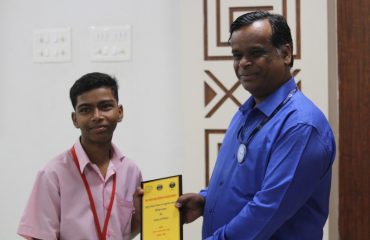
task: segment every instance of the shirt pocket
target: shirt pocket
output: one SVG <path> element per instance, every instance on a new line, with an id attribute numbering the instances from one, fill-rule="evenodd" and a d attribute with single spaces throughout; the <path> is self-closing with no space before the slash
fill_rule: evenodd
<path id="1" fill-rule="evenodd" d="M 131 230 L 131 221 L 134 210 L 134 206 L 133 201 L 128 201 L 123 199 L 117 195 L 116 201 L 117 205 L 118 213 L 119 216 L 118 216 L 120 224 L 121 230 L 125 237 L 127 234 L 129 237 Z"/>

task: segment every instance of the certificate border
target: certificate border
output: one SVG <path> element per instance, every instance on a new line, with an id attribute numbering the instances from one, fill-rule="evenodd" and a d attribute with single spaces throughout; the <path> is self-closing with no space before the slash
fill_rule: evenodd
<path id="1" fill-rule="evenodd" d="M 179 175 L 175 175 L 161 178 L 153 179 L 141 182 L 141 188 L 143 188 L 143 185 L 146 183 L 152 182 L 165 179 L 171 178 L 178 177 L 179 185 L 179 196 L 183 195 L 182 194 L 182 176 L 181 174 Z M 143 210 L 141 210 L 141 214 L 142 224 L 140 232 L 140 240 L 143 240 Z M 183 226 L 181 222 L 181 214 L 179 219 L 180 229 L 180 240 L 183 240 Z M 143 198 L 141 201 L 142 207 L 143 205 Z"/>

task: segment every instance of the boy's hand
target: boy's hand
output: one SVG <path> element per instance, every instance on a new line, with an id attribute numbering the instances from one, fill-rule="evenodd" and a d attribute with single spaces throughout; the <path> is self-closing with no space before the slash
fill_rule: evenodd
<path id="1" fill-rule="evenodd" d="M 137 187 L 137 188 L 133 196 L 133 202 L 135 211 L 133 215 L 131 226 L 131 238 L 133 238 L 140 232 L 141 228 L 141 215 L 142 201 L 142 197 L 144 193 L 143 189 L 141 187 Z"/>

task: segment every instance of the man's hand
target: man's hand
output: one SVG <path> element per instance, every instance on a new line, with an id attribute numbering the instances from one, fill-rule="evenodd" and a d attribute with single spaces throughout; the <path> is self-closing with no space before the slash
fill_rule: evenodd
<path id="1" fill-rule="evenodd" d="M 197 219 L 198 218 L 203 215 L 203 210 L 205 202 L 204 198 L 200 195 L 195 193 L 187 193 L 179 197 L 176 203 L 176 207 L 179 208 L 182 223 L 190 223 Z"/>

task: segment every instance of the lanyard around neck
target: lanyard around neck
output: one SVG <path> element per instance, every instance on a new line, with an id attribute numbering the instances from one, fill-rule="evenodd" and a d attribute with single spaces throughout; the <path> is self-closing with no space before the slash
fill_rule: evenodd
<path id="1" fill-rule="evenodd" d="M 108 225 L 111 213 L 115 195 L 116 187 L 116 176 L 114 173 L 113 177 L 113 181 L 112 192 L 110 201 L 107 213 L 105 218 L 103 230 L 102 232 L 101 229 L 96 209 L 91 191 L 85 175 L 81 172 L 77 156 L 74 147 L 74 145 L 71 150 L 72 155 L 76 166 L 80 174 L 82 179 L 85 186 L 86 192 L 87 192 L 90 204 L 90 207 L 92 211 L 94 218 L 95 225 L 99 240 L 106 240 L 107 230 Z"/>
<path id="2" fill-rule="evenodd" d="M 243 125 L 239 130 L 237 136 L 238 140 L 240 143 L 245 145 L 245 147 L 248 146 L 248 145 L 253 138 L 258 132 L 268 121 L 272 119 L 277 112 L 288 102 L 297 91 L 298 89 L 296 86 L 294 89 L 290 91 L 288 95 L 274 110 L 271 114 L 263 119 L 252 131 L 245 142 L 242 141 L 242 133 L 244 130 L 246 126 L 247 121 L 245 121 Z"/>

